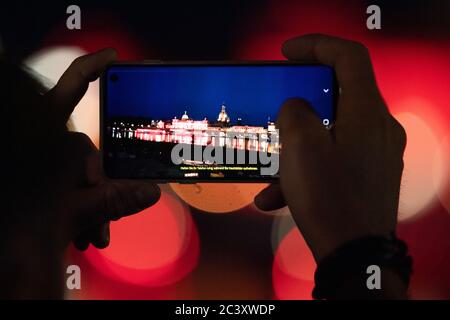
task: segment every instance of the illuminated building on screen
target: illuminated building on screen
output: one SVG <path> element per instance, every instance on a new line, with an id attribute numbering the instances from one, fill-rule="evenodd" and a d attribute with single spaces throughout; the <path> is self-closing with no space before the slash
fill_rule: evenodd
<path id="1" fill-rule="evenodd" d="M 226 108 L 225 104 L 222 104 L 220 113 L 219 113 L 217 121 L 219 125 L 220 124 L 224 126 L 229 125 L 230 121 L 230 119 L 226 112 Z"/>
<path id="2" fill-rule="evenodd" d="M 269 120 L 267 124 L 267 128 L 260 126 L 241 125 L 242 119 L 238 118 L 237 125 L 231 125 L 231 119 L 227 113 L 225 104 L 222 104 L 221 109 L 218 115 L 216 122 L 210 123 L 207 118 L 200 120 L 195 120 L 189 117 L 187 109 L 179 120 L 176 116 L 170 121 L 156 120 L 152 120 L 148 125 L 121 122 L 115 123 L 112 128 L 112 137 L 117 138 L 134 139 L 157 142 L 178 143 L 192 144 L 205 146 L 212 145 L 252 151 L 271 152 L 279 152 L 279 143 L 269 143 L 270 136 L 276 133 L 275 124 Z"/>

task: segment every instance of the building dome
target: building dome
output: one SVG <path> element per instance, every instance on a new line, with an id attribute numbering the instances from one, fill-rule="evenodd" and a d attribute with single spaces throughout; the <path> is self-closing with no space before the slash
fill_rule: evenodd
<path id="1" fill-rule="evenodd" d="M 181 120 L 189 120 L 189 115 L 188 117 L 187 112 L 186 110 L 181 118 Z"/>
<path id="2" fill-rule="evenodd" d="M 220 113 L 219 113 L 217 121 L 221 123 L 229 123 L 230 121 L 230 119 L 226 112 L 226 106 L 223 104 L 222 104 Z"/>

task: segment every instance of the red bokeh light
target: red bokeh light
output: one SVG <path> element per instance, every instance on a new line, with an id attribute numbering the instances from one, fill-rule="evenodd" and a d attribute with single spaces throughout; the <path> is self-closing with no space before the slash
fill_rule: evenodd
<path id="1" fill-rule="evenodd" d="M 94 52 L 106 48 L 114 48 L 118 51 L 118 60 L 137 60 L 150 58 L 149 52 L 144 53 L 144 50 L 141 45 L 143 42 L 138 39 L 133 32 L 129 32 L 126 26 L 121 21 L 120 17 L 106 12 L 91 12 L 89 16 L 83 18 L 83 22 L 84 26 L 81 30 L 74 32 L 67 31 L 65 24 L 62 24 L 49 33 L 42 45 L 46 47 L 57 46 L 76 46 L 88 52 Z"/>
<path id="2" fill-rule="evenodd" d="M 157 204 L 136 215 L 124 218 L 111 224 L 111 245 L 102 251 L 91 247 L 86 252 L 86 258 L 101 272 L 114 279 L 137 285 L 154 287 L 172 284 L 180 280 L 192 271 L 197 263 L 199 252 L 199 241 L 197 231 L 187 208 L 173 196 L 163 192 L 161 198 Z"/>
<path id="3" fill-rule="evenodd" d="M 313 33 L 321 33 L 354 39 L 357 40 L 362 38 L 361 26 L 365 26 L 365 22 L 363 18 L 358 19 L 354 17 L 365 17 L 361 12 L 366 12 L 361 3 L 347 1 L 346 3 L 329 0 L 317 2 L 304 1 L 283 1 L 283 2 L 272 0 L 264 10 L 261 10 L 246 21 L 246 26 L 240 34 L 233 52 L 235 58 L 250 60 L 283 59 L 281 52 L 281 46 L 283 42 L 290 38 L 304 34 Z"/>
<path id="4" fill-rule="evenodd" d="M 294 227 L 285 237 L 281 242 L 276 252 L 272 272 L 272 280 L 276 298 L 281 299 L 311 299 L 311 293 L 314 286 L 314 273 L 316 266 L 313 256 L 298 229 Z"/>

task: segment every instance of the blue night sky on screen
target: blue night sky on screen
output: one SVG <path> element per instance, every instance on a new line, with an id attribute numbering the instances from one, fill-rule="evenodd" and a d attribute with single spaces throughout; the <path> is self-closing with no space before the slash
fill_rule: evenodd
<path id="1" fill-rule="evenodd" d="M 106 115 L 110 117 L 130 116 L 135 117 L 144 117 L 156 120 L 169 120 L 175 117 L 180 118 L 186 110 L 189 117 L 195 120 L 201 120 L 206 117 L 210 122 L 216 121 L 223 102 L 226 106 L 226 110 L 231 120 L 231 124 L 235 124 L 238 117 L 243 119 L 241 124 L 265 126 L 269 117 L 274 122 L 280 107 L 287 98 L 299 97 L 309 101 L 320 118 L 333 119 L 333 72 L 331 68 L 323 66 L 262 65 L 252 66 L 162 66 L 111 66 L 107 72 Z M 117 81 L 111 81 L 111 74 L 119 76 Z M 330 89 L 326 94 L 322 89 Z"/>

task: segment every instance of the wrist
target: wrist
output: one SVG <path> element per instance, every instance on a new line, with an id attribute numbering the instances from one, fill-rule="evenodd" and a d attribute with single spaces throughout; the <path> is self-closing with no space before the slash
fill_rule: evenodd
<path id="1" fill-rule="evenodd" d="M 405 298 L 410 276 L 412 269 L 412 259 L 407 253 L 406 244 L 392 235 L 391 237 L 373 236 L 367 236 L 350 241 L 342 245 L 320 261 L 315 273 L 315 279 L 316 285 L 313 292 L 313 296 L 318 299 L 363 298 L 375 298 L 384 296 L 387 291 L 392 294 L 391 298 Z"/>
<path id="2" fill-rule="evenodd" d="M 397 273 L 388 268 L 382 268 L 380 271 L 380 289 L 368 289 L 366 285 L 366 279 L 361 280 L 361 278 L 357 276 L 350 277 L 337 288 L 336 287 L 335 299 L 339 299 L 343 300 L 347 299 L 358 300 L 404 300 L 408 299 L 407 290 L 408 288 Z M 367 278 L 370 275 L 366 275 Z"/>
<path id="3" fill-rule="evenodd" d="M 390 239 L 391 237 L 391 233 L 387 231 L 385 232 L 379 232 L 362 230 L 361 228 L 354 228 L 357 230 L 348 230 L 348 232 L 343 233 L 341 232 L 337 233 L 332 231 L 328 232 L 321 232 L 316 240 L 312 237 L 305 237 L 311 249 L 313 255 L 317 264 L 319 264 L 322 260 L 331 255 L 337 250 L 342 247 L 349 243 L 368 237 L 377 237 L 381 238 Z M 311 241 L 307 240 L 311 239 Z M 338 229 L 342 230 L 341 228 Z"/>

